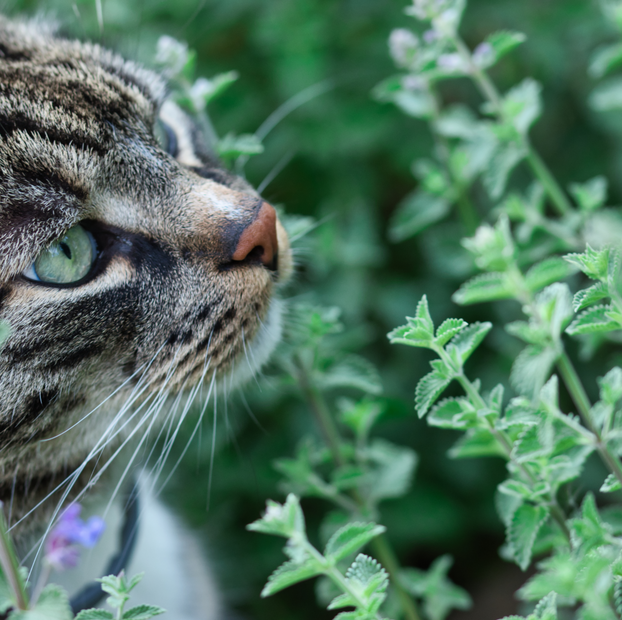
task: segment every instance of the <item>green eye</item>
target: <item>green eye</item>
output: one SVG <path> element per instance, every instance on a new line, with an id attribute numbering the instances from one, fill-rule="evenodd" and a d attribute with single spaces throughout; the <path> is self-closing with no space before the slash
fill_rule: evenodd
<path id="1" fill-rule="evenodd" d="M 95 241 L 92 234 L 86 230 L 80 225 L 76 225 L 67 231 L 64 236 L 54 242 L 40 254 L 31 266 L 22 273 L 26 278 L 37 281 L 54 284 L 68 284 L 80 281 L 88 274 L 97 256 Z"/>

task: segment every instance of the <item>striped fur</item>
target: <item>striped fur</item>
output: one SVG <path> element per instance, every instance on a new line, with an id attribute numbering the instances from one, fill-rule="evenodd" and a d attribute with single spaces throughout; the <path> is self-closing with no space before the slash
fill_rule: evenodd
<path id="1" fill-rule="evenodd" d="M 94 45 L 60 39 L 32 24 L 0 18 L 0 319 L 9 322 L 12 332 L 0 355 L 0 499 L 11 503 L 13 522 L 28 514 L 53 487 L 74 474 L 72 498 L 93 475 L 91 462 L 101 463 L 139 424 L 151 404 L 203 380 L 207 384 L 246 364 L 248 356 L 258 365 L 266 359 L 279 333 L 278 305 L 273 299 L 275 283 L 289 273 L 291 262 L 285 233 L 278 224 L 280 273 L 275 273 L 254 262 L 230 263 L 239 236 L 256 215 L 263 201 L 244 181 L 226 172 L 212 159 L 189 118 L 166 99 L 166 87 L 159 76 Z M 27 281 L 21 275 L 43 249 L 79 221 L 93 233 L 101 250 L 94 277 L 79 286 L 53 287 Z M 161 151 L 152 132 L 158 114 L 164 115 L 179 136 L 180 150 L 175 158 Z M 49 515 L 45 507 L 35 510 L 35 523 Z"/>

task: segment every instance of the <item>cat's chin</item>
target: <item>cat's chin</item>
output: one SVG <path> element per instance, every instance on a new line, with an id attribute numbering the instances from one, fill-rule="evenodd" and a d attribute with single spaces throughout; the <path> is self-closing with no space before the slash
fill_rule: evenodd
<path id="1" fill-rule="evenodd" d="M 265 317 L 262 321 L 258 331 L 252 341 L 246 343 L 245 353 L 237 360 L 231 374 L 226 378 L 227 388 L 234 388 L 239 387 L 258 374 L 270 357 L 281 339 L 282 331 L 282 317 L 284 309 L 284 302 L 277 298 L 273 298 Z"/>

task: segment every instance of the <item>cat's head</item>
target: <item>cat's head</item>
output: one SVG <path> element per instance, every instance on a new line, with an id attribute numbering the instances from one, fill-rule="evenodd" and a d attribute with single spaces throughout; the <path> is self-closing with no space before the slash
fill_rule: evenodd
<path id="1" fill-rule="evenodd" d="M 150 397 L 151 403 L 177 391 L 237 374 L 250 374 L 265 361 L 279 336 L 279 303 L 273 299 L 275 285 L 291 272 L 291 258 L 286 236 L 271 206 L 241 179 L 227 172 L 211 157 L 194 122 L 166 98 L 165 84 L 158 76 L 99 47 L 61 39 L 0 17 L 0 319 L 8 322 L 12 331 L 0 352 L 0 485 L 11 484 L 15 474 L 26 479 L 47 466 L 50 470 L 75 467 L 108 431 L 150 423 L 148 402 L 129 425 L 130 412 Z"/>

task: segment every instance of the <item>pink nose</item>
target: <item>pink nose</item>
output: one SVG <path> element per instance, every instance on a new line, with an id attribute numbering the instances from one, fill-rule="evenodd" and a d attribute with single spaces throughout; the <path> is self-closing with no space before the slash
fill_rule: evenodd
<path id="1" fill-rule="evenodd" d="M 243 261 L 249 258 L 255 257 L 269 269 L 276 269 L 276 264 L 278 253 L 278 245 L 276 224 L 277 220 L 275 209 L 265 201 L 261 207 L 255 219 L 242 233 L 232 257 L 233 261 Z"/>

